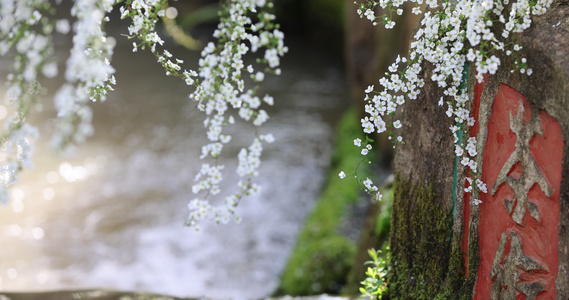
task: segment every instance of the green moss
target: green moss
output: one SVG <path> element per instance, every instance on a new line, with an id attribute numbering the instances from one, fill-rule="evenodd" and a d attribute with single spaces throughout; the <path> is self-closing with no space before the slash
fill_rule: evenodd
<path id="1" fill-rule="evenodd" d="M 393 199 L 394 195 L 393 188 L 390 188 L 382 192 L 383 198 L 381 202 L 381 207 L 380 212 L 377 218 L 375 229 L 375 234 L 379 237 L 386 236 L 389 234 L 391 227 L 391 219 Z"/>
<path id="2" fill-rule="evenodd" d="M 328 176 L 326 185 L 316 206 L 306 222 L 298 237 L 296 245 L 281 277 L 281 282 L 276 294 L 279 295 L 284 294 L 296 296 L 324 293 L 336 294 L 340 292 L 346 280 L 346 276 L 353 264 L 356 247 L 354 243 L 338 233 L 336 229 L 339 227 L 342 217 L 347 210 L 348 205 L 356 202 L 360 196 L 360 189 L 355 179 L 348 177 L 342 180 L 337 174 L 342 170 L 346 171 L 353 170 L 360 160 L 360 154 L 354 148 L 352 140 L 356 137 L 361 135 L 359 120 L 354 109 L 350 109 L 344 116 L 338 126 L 336 135 L 337 139 L 335 150 L 332 160 L 332 166 Z"/>
<path id="3" fill-rule="evenodd" d="M 460 245 L 461 237 L 452 238 L 452 212 L 443 205 L 443 201 L 436 192 L 433 181 L 427 186 L 413 185 L 411 179 L 403 180 L 397 175 L 392 189 L 385 191 L 381 208 L 377 208 L 370 224 L 370 236 L 383 236 L 391 231 L 390 244 L 392 255 L 391 270 L 388 276 L 388 292 L 382 299 L 471 299 L 478 265 L 478 256 L 477 241 L 471 241 L 469 252 L 469 278 L 465 278 L 464 260 Z M 349 178 L 340 181 L 338 174 L 340 170 L 352 170 L 361 157 L 353 148 L 352 139 L 360 134 L 359 122 L 355 112 L 350 109 L 339 124 L 337 134 L 338 139 L 332 161 L 332 167 L 324 190 L 313 212 L 309 217 L 297 240 L 297 244 L 282 275 L 277 294 L 304 295 L 323 293 L 337 294 L 346 282 L 346 274 L 353 267 L 350 281 L 353 289 L 359 286 L 354 264 L 356 250 L 354 244 L 336 232 L 337 228 L 348 205 L 358 200 L 360 193 L 356 180 Z"/>
<path id="4" fill-rule="evenodd" d="M 414 185 L 397 176 L 394 183 L 394 199 L 392 220 L 391 247 L 393 255 L 391 270 L 388 280 L 389 293 L 387 298 L 392 299 L 470 299 L 474 280 L 472 275 L 465 280 L 463 255 L 460 249 L 460 239 L 451 241 L 449 230 L 452 225 L 451 213 L 445 208 L 434 189 L 433 181 L 428 187 Z M 476 270 L 477 261 L 473 258 L 471 270 Z"/>
<path id="5" fill-rule="evenodd" d="M 472 237 L 471 235 L 472 240 L 469 241 L 468 257 L 469 259 L 468 261 L 469 277 L 464 281 L 459 294 L 464 295 L 461 300 L 471 299 L 471 295 L 476 281 L 477 273 L 480 261 L 480 256 L 478 239 L 476 236 Z M 474 232 L 478 229 L 474 226 L 471 225 L 470 232 Z M 462 220 L 465 222 L 469 222 L 469 220 Z M 460 264 L 464 263 L 461 259 Z"/>

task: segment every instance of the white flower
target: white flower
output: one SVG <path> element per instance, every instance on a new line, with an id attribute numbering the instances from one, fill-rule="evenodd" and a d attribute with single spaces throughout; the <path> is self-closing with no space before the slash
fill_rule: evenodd
<path id="1" fill-rule="evenodd" d="M 344 179 L 346 177 L 346 173 L 345 175 L 344 171 L 342 171 L 338 174 L 341 179 Z"/>
<path id="2" fill-rule="evenodd" d="M 353 140 L 353 142 L 355 146 L 361 147 L 361 139 L 357 138 Z"/>
<path id="3" fill-rule="evenodd" d="M 487 193 L 487 188 L 485 183 L 479 179 L 477 179 L 476 182 L 476 184 L 479 190 L 480 191 L 484 193 Z"/>
<path id="4" fill-rule="evenodd" d="M 269 105 L 274 105 L 274 99 L 273 97 L 269 95 L 265 95 L 263 98 L 263 101 Z"/>
<path id="5" fill-rule="evenodd" d="M 370 121 L 368 117 L 363 118 L 365 119 L 361 119 L 361 121 L 362 127 L 364 132 L 369 134 L 370 133 L 374 132 L 375 128 L 374 129 L 374 124 L 371 122 Z"/>
<path id="6" fill-rule="evenodd" d="M 373 183 L 371 179 L 367 178 L 366 179 L 363 183 L 365 187 L 369 190 L 372 190 L 374 186 L 373 187 Z"/>
<path id="7" fill-rule="evenodd" d="M 381 193 L 382 192 L 378 192 L 374 195 L 376 196 L 374 197 L 377 202 L 378 200 L 378 202 L 382 200 L 383 196 Z"/>
<path id="8" fill-rule="evenodd" d="M 468 166 L 469 164 L 470 169 L 474 172 L 476 173 L 477 169 L 477 164 L 474 160 L 470 160 Z"/>
<path id="9" fill-rule="evenodd" d="M 368 154 L 369 150 L 367 148 L 363 148 L 361 151 L 361 154 L 365 156 L 366 155 Z"/>
<path id="10" fill-rule="evenodd" d="M 253 125 L 257 126 L 261 126 L 264 123 L 269 119 L 269 115 L 264 110 L 260 110 L 256 118 L 253 123 Z"/>
<path id="11" fill-rule="evenodd" d="M 58 71 L 57 67 L 57 63 L 53 62 L 45 64 L 42 70 L 42 72 L 46 77 L 51 78 L 55 77 L 57 75 Z"/>
<path id="12" fill-rule="evenodd" d="M 66 19 L 61 19 L 56 21 L 56 31 L 62 34 L 66 34 L 70 31 L 70 27 L 71 28 L 68 20 Z"/>
<path id="13" fill-rule="evenodd" d="M 455 149 L 456 156 L 462 156 L 463 154 L 463 148 L 461 146 L 457 145 L 456 144 Z"/>
<path id="14" fill-rule="evenodd" d="M 273 143 L 275 140 L 274 136 L 271 134 L 268 134 L 261 136 L 261 139 L 268 143 Z"/>
<path id="15" fill-rule="evenodd" d="M 375 18 L 374 11 L 370 9 L 368 9 L 364 14 L 368 20 L 373 21 Z"/>
<path id="16" fill-rule="evenodd" d="M 393 124 L 394 128 L 398 129 L 401 128 L 402 125 L 401 124 L 400 120 L 396 120 Z"/>

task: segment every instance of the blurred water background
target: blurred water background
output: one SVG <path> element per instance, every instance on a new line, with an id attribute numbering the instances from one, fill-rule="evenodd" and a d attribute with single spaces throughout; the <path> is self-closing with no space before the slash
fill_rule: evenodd
<path id="1" fill-rule="evenodd" d="M 285 39 L 291 51 L 282 61 L 282 76 L 267 76 L 262 89 L 275 97 L 275 106 L 268 109 L 271 118 L 262 131 L 273 133 L 277 141 L 266 148 L 258 180 L 264 189 L 259 195 L 246 198 L 238 208 L 243 223 L 223 226 L 207 224 L 200 235 L 183 226 L 187 216 L 186 204 L 194 197 L 191 191 L 193 179 L 202 162 L 198 157 L 206 139 L 202 116 L 187 96 L 191 91 L 183 81 L 167 77 L 149 52 L 131 53 L 131 42 L 119 34 L 127 32 L 125 23 L 119 23 L 108 30 L 117 43 L 112 63 L 116 69 L 117 87 L 105 103 L 93 103 L 95 134 L 87 143 L 77 147 L 74 156 L 61 158 L 49 149 L 49 140 L 55 115 L 50 98 L 61 80 L 47 81 L 48 94 L 43 96 L 41 112 L 34 113 L 31 122 L 40 128 L 41 138 L 36 144 L 34 171 L 24 171 L 18 184 L 12 189 L 10 205 L 0 207 L 0 291 L 40 291 L 61 289 L 102 288 L 145 291 L 184 297 L 258 298 L 267 296 L 275 289 L 297 234 L 320 192 L 330 159 L 335 123 L 347 106 L 347 88 L 341 57 L 335 52 L 314 47 L 306 40 L 292 36 Z M 238 125 L 232 131 L 234 148 L 225 149 L 227 170 L 235 170 L 237 147 L 250 144 L 254 132 L 248 125 Z M 170 44 L 170 51 L 194 68 L 200 54 Z M 70 37 L 56 39 L 63 59 L 70 44 Z M 236 174 L 226 173 L 226 186 L 235 182 Z M 8 72 L 6 64 L 0 64 L 2 74 Z"/>

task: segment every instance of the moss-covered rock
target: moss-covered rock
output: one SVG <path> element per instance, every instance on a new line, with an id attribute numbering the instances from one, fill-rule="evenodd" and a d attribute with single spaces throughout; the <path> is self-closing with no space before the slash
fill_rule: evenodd
<path id="1" fill-rule="evenodd" d="M 392 251 L 391 271 L 388 278 L 388 299 L 470 299 L 474 282 L 470 279 L 465 278 L 463 257 L 459 245 L 460 239 L 453 238 L 451 210 L 447 209 L 441 204 L 439 195 L 435 192 L 433 181 L 427 186 L 413 184 L 411 180 L 405 180 L 397 176 L 394 183 L 394 199 L 392 221 L 392 230 L 390 242 Z"/>
<path id="2" fill-rule="evenodd" d="M 390 186 L 381 190 L 383 197 L 383 201 L 374 203 L 369 207 L 368 212 L 363 230 L 359 240 L 355 257 L 354 262 L 347 279 L 346 287 L 342 290 L 342 294 L 354 297 L 360 294 L 361 283 L 366 277 L 366 271 L 369 265 L 364 264 L 371 259 L 368 253 L 368 249 L 383 249 L 387 247 L 391 224 L 391 216 L 393 196 L 393 188 Z"/>
<path id="3" fill-rule="evenodd" d="M 359 120 L 354 109 L 350 109 L 339 123 L 336 136 L 337 140 L 330 170 L 326 185 L 316 206 L 306 222 L 304 227 L 298 237 L 296 245 L 281 277 L 281 282 L 276 294 L 299 295 L 309 295 L 323 293 L 338 294 L 346 282 L 346 277 L 353 264 L 356 251 L 356 244 L 337 231 L 350 204 L 354 204 L 360 197 L 361 192 L 357 182 L 352 178 L 340 179 L 338 173 L 342 170 L 348 171 L 353 170 L 361 158 L 352 143 L 353 138 L 361 135 Z"/>
<path id="4" fill-rule="evenodd" d="M 394 231 L 391 238 L 391 247 L 393 251 L 393 268 L 390 275 L 389 286 L 392 298 L 427 299 L 433 299 L 437 294 L 448 268 L 450 244 L 448 236 L 450 226 L 447 212 L 437 202 L 437 196 L 431 186 L 425 188 L 421 186 L 414 186 L 398 177 L 394 181 L 395 197 L 394 209 L 395 213 L 393 220 Z"/>

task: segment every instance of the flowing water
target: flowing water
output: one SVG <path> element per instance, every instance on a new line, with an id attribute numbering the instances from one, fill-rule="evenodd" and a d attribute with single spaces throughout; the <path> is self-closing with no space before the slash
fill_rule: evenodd
<path id="1" fill-rule="evenodd" d="M 297 234 L 320 192 L 330 159 L 333 141 L 333 127 L 347 105 L 347 90 L 340 59 L 298 42 L 289 43 L 290 52 L 284 60 L 280 77 L 267 76 L 263 89 L 275 96 L 276 104 L 269 111 L 271 118 L 263 130 L 273 133 L 278 141 L 266 147 L 258 181 L 264 187 L 260 195 L 244 199 L 237 210 L 244 220 L 239 224 L 231 223 L 225 226 L 207 225 L 200 235 L 183 225 L 188 213 L 185 205 L 193 198 L 190 187 L 202 161 L 198 159 L 202 145 L 206 143 L 203 117 L 186 96 L 191 92 L 183 82 L 166 76 L 149 53 L 131 53 L 129 41 L 117 36 L 118 43 L 112 65 L 116 66 L 118 86 L 105 103 L 93 103 L 96 135 L 75 150 L 75 156 L 60 158 L 49 149 L 49 137 L 55 114 L 49 103 L 31 121 L 40 128 L 41 138 L 36 145 L 34 170 L 24 172 L 18 184 L 12 189 L 10 205 L 0 207 L 0 291 L 40 291 L 61 289 L 102 288 L 146 291 L 184 297 L 210 296 L 248 299 L 268 296 L 275 289 Z M 236 125 L 231 142 L 240 146 L 249 144 L 253 135 L 250 126 Z M 197 61 L 198 53 L 174 49 L 186 62 Z M 227 160 L 227 170 L 234 170 L 236 159 Z M 52 93 L 58 81 L 53 79 L 47 85 Z M 228 172 L 226 187 L 235 176 Z M 235 154 L 236 149 L 226 149 L 225 154 Z"/>

